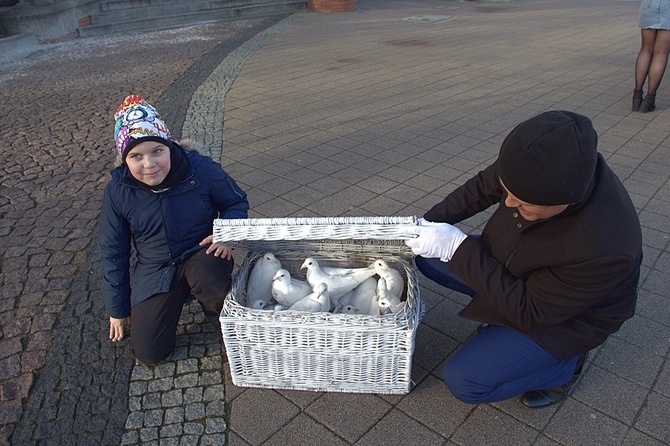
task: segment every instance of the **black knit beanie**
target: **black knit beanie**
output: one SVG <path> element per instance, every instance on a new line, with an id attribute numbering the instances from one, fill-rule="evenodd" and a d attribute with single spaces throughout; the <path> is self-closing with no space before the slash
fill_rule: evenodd
<path id="1" fill-rule="evenodd" d="M 549 111 L 540 114 L 520 124 L 512 130 L 502 143 L 499 156 L 499 167 L 500 177 L 504 185 L 515 196 L 526 203 L 546 206 L 576 203 L 584 198 L 594 175 L 597 156 L 597 135 L 588 117 L 566 111 Z"/>

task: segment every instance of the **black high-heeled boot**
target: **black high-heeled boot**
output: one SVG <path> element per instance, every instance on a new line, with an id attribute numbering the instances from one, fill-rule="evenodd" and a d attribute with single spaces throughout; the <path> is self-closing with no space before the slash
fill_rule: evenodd
<path id="1" fill-rule="evenodd" d="M 632 103 L 632 111 L 639 111 L 643 97 L 643 91 L 644 90 L 640 89 L 638 90 L 634 90 L 633 94 Z"/>
<path id="2" fill-rule="evenodd" d="M 645 113 L 650 111 L 654 111 L 656 107 L 655 104 L 655 94 L 647 94 L 642 102 L 641 102 L 639 111 L 643 113 Z"/>

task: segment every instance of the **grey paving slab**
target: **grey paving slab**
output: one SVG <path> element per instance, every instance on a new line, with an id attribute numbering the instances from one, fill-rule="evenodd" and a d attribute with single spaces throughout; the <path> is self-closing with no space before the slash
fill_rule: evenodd
<path id="1" fill-rule="evenodd" d="M 337 14 L 300 13 L 285 18 L 246 20 L 110 38 L 78 39 L 0 66 L 0 256 L 0 444 L 291 444 L 424 445 L 516 444 L 555 445 L 668 444 L 670 310 L 668 305 L 670 213 L 670 88 L 662 83 L 656 112 L 643 114 L 629 112 L 633 65 L 638 48 L 637 2 L 618 0 L 537 0 L 506 2 L 359 0 L 356 12 Z M 416 386 L 408 395 L 349 394 L 241 388 L 232 384 L 221 340 L 195 304 L 184 307 L 176 351 L 168 362 L 152 368 L 134 363 L 128 342 L 112 346 L 106 338 L 107 323 L 100 294 L 100 262 L 94 234 L 102 192 L 111 163 L 111 115 L 118 102 L 133 91 L 153 100 L 177 136 L 191 136 L 224 166 L 249 193 L 253 216 L 419 215 L 494 158 L 505 135 L 518 123 L 543 110 L 564 108 L 591 116 L 599 133 L 600 149 L 631 193 L 643 226 L 645 259 L 636 316 L 592 355 L 582 381 L 569 399 L 556 407 L 530 412 L 513 399 L 489 405 L 467 405 L 454 400 L 440 380 L 442 364 L 477 328 L 456 316 L 468 298 L 421 280 L 427 313 L 417 333 L 412 378 Z M 478 232 L 486 221 L 486 213 L 461 224 L 466 232 Z"/>

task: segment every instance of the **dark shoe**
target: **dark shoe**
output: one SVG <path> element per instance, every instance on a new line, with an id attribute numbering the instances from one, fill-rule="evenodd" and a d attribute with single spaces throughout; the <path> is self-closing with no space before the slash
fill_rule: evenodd
<path id="1" fill-rule="evenodd" d="M 639 90 L 634 90 L 633 94 L 632 105 L 632 111 L 639 111 L 643 97 L 643 90 L 641 89 Z"/>
<path id="2" fill-rule="evenodd" d="M 535 391 L 525 392 L 520 397 L 520 402 L 528 408 L 542 408 L 550 406 L 559 402 L 568 397 L 571 393 L 579 379 L 586 359 L 588 354 L 579 356 L 579 358 L 572 378 L 569 382 L 562 386 Z"/>
<path id="3" fill-rule="evenodd" d="M 643 113 L 649 112 L 650 111 L 654 111 L 656 107 L 655 104 L 655 94 L 647 94 L 642 102 L 641 102 L 639 111 Z"/>

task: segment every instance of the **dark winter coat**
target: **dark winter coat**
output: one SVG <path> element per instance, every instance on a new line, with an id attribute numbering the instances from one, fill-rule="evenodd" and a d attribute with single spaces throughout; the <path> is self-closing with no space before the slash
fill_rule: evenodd
<path id="1" fill-rule="evenodd" d="M 168 291 L 178 264 L 200 249 L 199 243 L 213 232 L 213 219 L 218 218 L 246 218 L 249 207 L 246 194 L 222 168 L 208 157 L 202 156 L 194 151 L 183 151 L 189 164 L 188 172 L 177 186 L 163 193 L 155 193 L 139 187 L 130 175 L 125 164 L 111 171 L 112 179 L 105 189 L 99 225 L 99 238 L 102 256 L 103 284 L 106 308 L 109 316 L 115 318 L 124 318 L 130 315 L 131 307 L 158 293 Z M 130 267 L 131 241 L 138 257 L 135 264 L 131 299 Z"/>
<path id="2" fill-rule="evenodd" d="M 524 334 L 559 358 L 565 360 L 583 353 L 603 343 L 607 336 L 617 331 L 623 322 L 634 315 L 642 255 L 640 226 L 636 211 L 624 187 L 599 154 L 595 175 L 586 198 L 551 219 L 529 222 L 523 219 L 516 209 L 505 206 L 506 193 L 500 184 L 497 161 L 456 190 L 425 214 L 424 218 L 429 221 L 457 223 L 497 203 L 498 207 L 487 222 L 480 238 L 468 237 L 457 249 L 449 265 L 450 269 L 475 290 L 477 294 L 459 314 L 466 318 L 490 324 L 505 326 Z"/>

